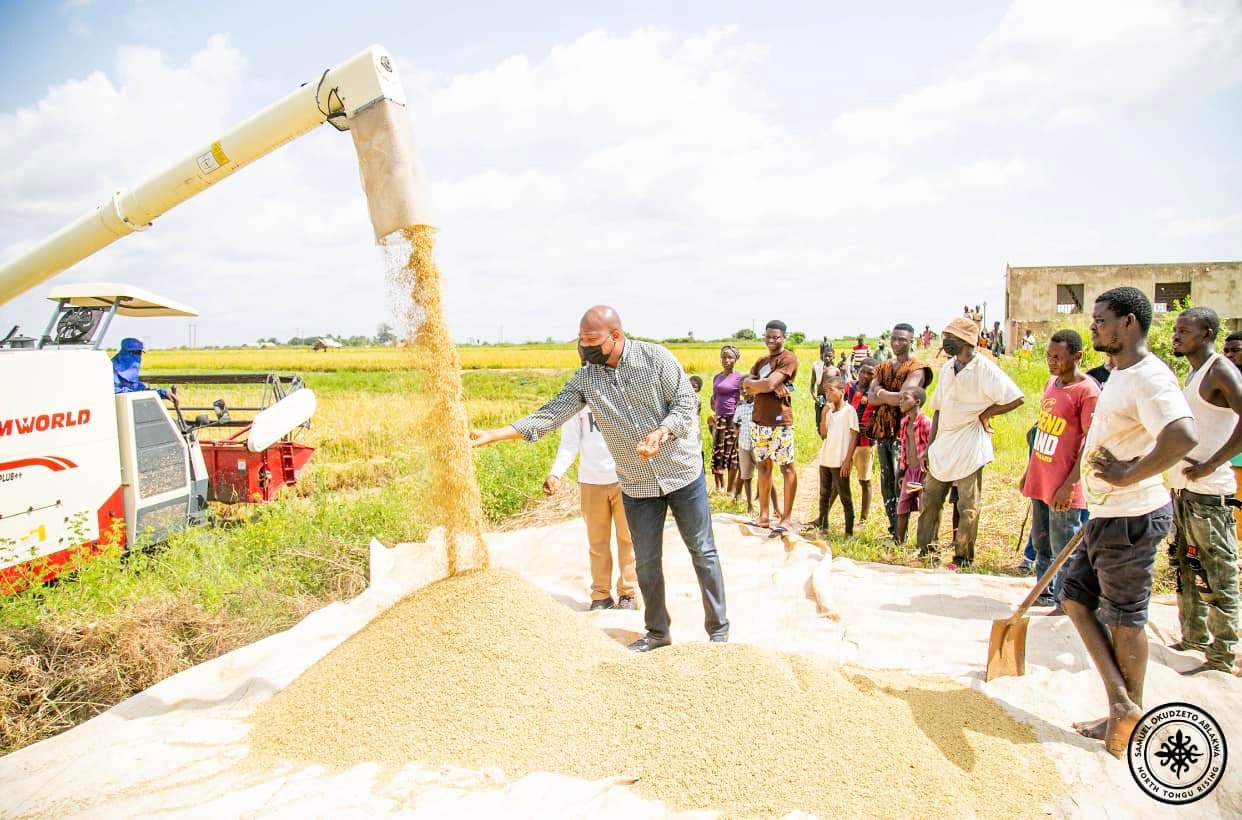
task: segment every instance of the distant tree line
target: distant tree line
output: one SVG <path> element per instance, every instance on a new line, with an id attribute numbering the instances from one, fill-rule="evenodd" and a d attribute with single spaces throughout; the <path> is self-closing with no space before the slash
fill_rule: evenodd
<path id="1" fill-rule="evenodd" d="M 289 346 L 294 347 L 311 346 L 321 339 L 331 339 L 346 347 L 390 346 L 398 341 L 392 325 L 382 322 L 377 328 L 377 333 L 373 336 L 355 335 L 347 336 L 329 333 L 306 336 L 294 336 L 284 341 L 274 337 L 261 337 L 256 340 L 256 344 L 263 345 Z"/>

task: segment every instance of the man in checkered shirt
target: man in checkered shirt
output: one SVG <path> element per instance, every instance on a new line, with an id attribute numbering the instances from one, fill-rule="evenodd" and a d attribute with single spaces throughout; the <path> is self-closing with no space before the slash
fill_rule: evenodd
<path id="1" fill-rule="evenodd" d="M 728 634 L 723 578 L 713 535 L 700 440 L 697 435 L 696 396 L 678 360 L 663 346 L 626 338 L 615 309 L 599 305 L 587 311 L 580 323 L 579 345 L 586 363 L 553 399 L 536 411 L 503 428 L 470 432 L 474 447 L 522 437 L 531 442 L 556 429 L 588 405 L 614 459 L 635 552 L 638 580 L 644 601 L 646 634 L 628 646 L 632 651 L 643 652 L 671 644 L 662 562 L 663 534 L 667 511 L 671 511 L 691 556 L 699 582 L 705 614 L 705 627 L 711 642 L 726 642 Z"/>

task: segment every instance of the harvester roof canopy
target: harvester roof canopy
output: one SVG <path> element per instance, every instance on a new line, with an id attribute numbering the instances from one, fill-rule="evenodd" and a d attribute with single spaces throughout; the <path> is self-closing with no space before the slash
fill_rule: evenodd
<path id="1" fill-rule="evenodd" d="M 83 283 L 59 285 L 51 289 L 48 296 L 49 300 L 67 303 L 77 307 L 98 308 L 108 308 L 119 298 L 117 313 L 124 316 L 153 317 L 198 316 L 198 311 L 191 307 L 132 285 L 120 283 Z"/>

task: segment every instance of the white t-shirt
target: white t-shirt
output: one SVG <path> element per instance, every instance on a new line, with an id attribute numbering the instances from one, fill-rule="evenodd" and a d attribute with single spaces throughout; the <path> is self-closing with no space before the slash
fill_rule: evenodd
<path id="1" fill-rule="evenodd" d="M 842 466 L 849 448 L 851 431 L 857 432 L 859 428 L 857 412 L 853 406 L 843 401 L 840 410 L 833 410 L 830 405 L 824 408 L 824 417 L 827 421 L 827 435 L 822 443 L 817 460 L 819 467 L 838 468 Z"/>
<path id="2" fill-rule="evenodd" d="M 932 395 L 931 410 L 940 412 L 936 436 L 927 453 L 931 475 L 943 482 L 956 481 L 970 475 L 994 459 L 994 451 L 991 437 L 977 417 L 986 409 L 994 404 L 1007 404 L 1024 396 L 1021 390 L 989 357 L 977 355 L 959 372 L 954 372 L 955 360 L 951 360 L 942 367 L 939 384 Z"/>
<path id="3" fill-rule="evenodd" d="M 609 450 L 589 408 L 585 406 L 580 412 L 566 422 L 562 427 L 559 447 L 549 474 L 559 479 L 563 476 L 581 451 L 581 457 L 578 473 L 578 482 L 582 484 L 607 485 L 618 483 L 614 460 Z"/>
<path id="4" fill-rule="evenodd" d="M 1094 476 L 1089 459 L 1099 447 L 1107 448 L 1118 460 L 1125 461 L 1145 456 L 1154 448 L 1156 436 L 1169 424 L 1179 419 L 1193 417 L 1190 408 L 1179 387 L 1176 376 L 1160 359 L 1149 353 L 1136 364 L 1124 369 L 1114 369 L 1102 389 L 1084 447 L 1082 470 L 1090 517 L 1117 518 L 1145 515 L 1169 503 L 1169 495 L 1159 474 L 1127 487 L 1117 487 Z"/>

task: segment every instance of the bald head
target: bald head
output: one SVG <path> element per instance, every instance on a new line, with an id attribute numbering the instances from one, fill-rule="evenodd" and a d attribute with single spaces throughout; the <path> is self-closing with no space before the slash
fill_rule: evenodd
<path id="1" fill-rule="evenodd" d="M 596 305 L 585 312 L 580 321 L 580 333 L 603 334 L 610 334 L 612 330 L 622 331 L 621 319 L 613 307 L 605 305 Z"/>
<path id="2" fill-rule="evenodd" d="M 594 364 L 605 364 L 611 367 L 617 366 L 625 344 L 625 339 L 619 316 L 611 306 L 598 305 L 589 309 L 580 320 L 579 343 L 581 354 L 586 362 Z"/>

